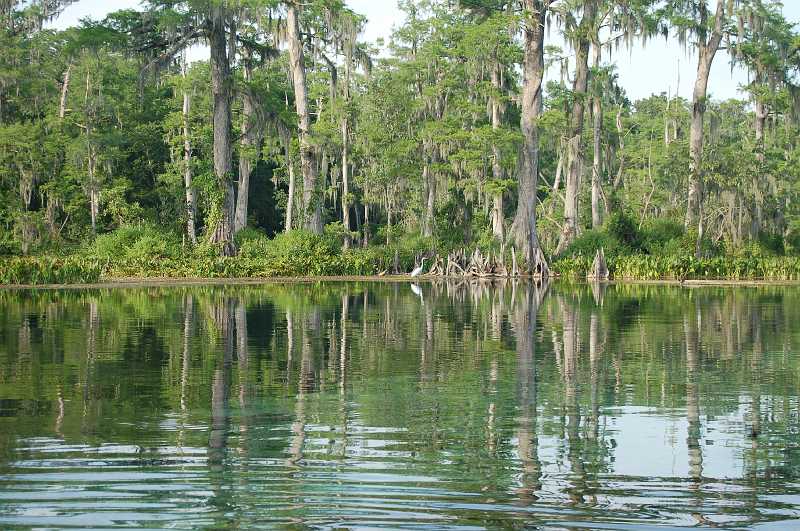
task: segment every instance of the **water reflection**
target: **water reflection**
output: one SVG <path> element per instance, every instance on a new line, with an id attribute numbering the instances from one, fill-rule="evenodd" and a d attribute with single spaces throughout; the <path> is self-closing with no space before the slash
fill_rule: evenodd
<path id="1" fill-rule="evenodd" d="M 315 527 L 392 526 L 410 522 L 439 527 L 664 525 L 787 526 L 800 516 L 799 383 L 800 363 L 796 350 L 799 288 L 740 289 L 589 285 L 536 285 L 506 281 L 406 284 L 330 283 L 290 285 L 0 292 L 0 526 L 161 527 L 304 525 Z"/>

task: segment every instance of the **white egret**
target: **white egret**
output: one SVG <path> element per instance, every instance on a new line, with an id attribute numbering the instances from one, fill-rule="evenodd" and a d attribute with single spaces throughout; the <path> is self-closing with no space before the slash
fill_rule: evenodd
<path id="1" fill-rule="evenodd" d="M 413 278 L 420 276 L 422 274 L 424 265 L 425 257 L 423 257 L 420 266 L 414 269 L 409 275 Z"/>
<path id="2" fill-rule="evenodd" d="M 424 302 L 423 294 L 422 290 L 420 286 L 414 283 L 411 283 L 411 289 L 413 293 L 417 296 Z"/>

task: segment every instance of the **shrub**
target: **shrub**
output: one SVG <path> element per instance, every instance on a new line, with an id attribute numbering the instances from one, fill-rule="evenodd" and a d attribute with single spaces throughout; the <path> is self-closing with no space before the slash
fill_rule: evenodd
<path id="1" fill-rule="evenodd" d="M 694 248 L 686 249 L 682 239 L 686 233 L 683 224 L 669 219 L 657 219 L 646 220 L 640 232 L 641 244 L 642 249 L 650 254 L 685 254 L 684 251 L 694 253 Z M 665 251 L 669 249 L 670 252 Z"/>
<path id="2" fill-rule="evenodd" d="M 593 259 L 598 249 L 603 248 L 607 257 L 611 257 L 628 253 L 629 249 L 624 246 L 617 238 L 604 230 L 590 230 L 585 232 L 574 241 L 563 253 L 561 257 L 588 257 Z"/>
<path id="3" fill-rule="evenodd" d="M 11 231 L 0 231 L 0 256 L 13 256 L 21 254 L 21 248 L 18 241 L 13 238 Z"/>
<path id="4" fill-rule="evenodd" d="M 641 250 L 642 247 L 641 236 L 635 222 L 630 216 L 623 212 L 614 212 L 607 220 L 604 226 L 605 231 L 623 245 L 633 251 Z"/>
<path id="5" fill-rule="evenodd" d="M 243 229 L 236 233 L 235 238 L 235 242 L 237 247 L 241 247 L 243 244 L 252 240 L 256 240 L 267 239 L 266 234 L 259 230 L 251 227 L 248 227 Z"/>
<path id="6" fill-rule="evenodd" d="M 341 274 L 339 265 L 340 248 L 327 238 L 303 230 L 295 230 L 277 236 L 272 240 L 260 238 L 243 243 L 240 253 L 240 257 L 250 261 L 251 265 L 257 269 L 260 276 L 287 276 L 330 275 Z"/>
<path id="7" fill-rule="evenodd" d="M 800 259 L 777 257 L 737 257 L 729 256 L 705 258 L 698 259 L 691 255 L 681 256 L 656 256 L 636 255 L 620 258 L 614 262 L 614 278 L 619 279 L 648 280 L 673 279 L 715 280 L 782 280 L 787 281 L 800 279 Z"/>
<path id="8" fill-rule="evenodd" d="M 761 234 L 759 238 L 759 246 L 766 254 L 776 256 L 783 256 L 786 250 L 783 236 L 778 234 Z"/>
<path id="9" fill-rule="evenodd" d="M 90 260 L 80 257 L 59 258 L 47 257 L 18 257 L 0 261 L 0 284 L 10 284 L 15 285 L 26 284 L 58 284 L 95 283 L 100 279 L 102 268 L 99 262 L 95 260 Z"/>
<path id="10" fill-rule="evenodd" d="M 550 264 L 551 272 L 555 275 L 563 278 L 574 279 L 585 279 L 592 265 L 593 259 L 586 256 L 579 255 L 577 256 L 570 256 L 559 259 Z"/>
<path id="11" fill-rule="evenodd" d="M 324 237 L 331 244 L 337 247 L 343 246 L 346 237 L 349 236 L 352 238 L 357 235 L 357 233 L 349 232 L 344 226 L 340 220 L 332 223 L 327 224 L 324 229 Z"/>
<path id="12" fill-rule="evenodd" d="M 175 258 L 182 254 L 181 242 L 174 233 L 165 232 L 151 225 L 142 224 L 121 227 L 113 232 L 98 236 L 88 250 L 89 256 L 107 260 L 144 260 L 164 258 Z"/>

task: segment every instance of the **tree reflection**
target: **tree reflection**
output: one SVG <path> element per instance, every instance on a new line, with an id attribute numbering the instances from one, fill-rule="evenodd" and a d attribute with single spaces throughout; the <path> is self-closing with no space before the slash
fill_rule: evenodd
<path id="1" fill-rule="evenodd" d="M 537 411 L 537 378 L 535 336 L 538 311 L 547 288 L 526 284 L 520 288 L 521 300 L 514 306 L 514 325 L 516 333 L 516 367 L 517 379 L 516 392 L 520 416 L 517 427 L 518 453 L 522 468 L 522 475 L 517 493 L 521 503 L 530 503 L 537 500 L 537 493 L 541 488 L 542 471 L 538 453 Z"/>
<path id="2" fill-rule="evenodd" d="M 702 427 L 700 419 L 699 374 L 699 348 L 698 329 L 701 317 L 699 311 L 691 312 L 692 307 L 684 317 L 684 321 L 686 360 L 686 404 L 688 427 L 687 439 L 689 472 L 689 476 L 698 486 L 703 477 L 703 454 L 701 444 L 701 437 Z"/>
<path id="3" fill-rule="evenodd" d="M 468 281 L 419 283 L 421 297 L 405 284 L 318 283 L 248 287 L 232 286 L 39 293 L 15 298 L 0 291 L 0 424 L 3 428 L 0 466 L 15 462 L 10 448 L 27 437 L 54 436 L 91 447 L 110 441 L 132 445 L 145 455 L 177 448 L 182 459 L 207 451 L 203 477 L 216 514 L 232 514 L 248 495 L 280 503 L 318 492 L 322 476 L 342 499 L 364 490 L 361 474 L 376 474 L 390 493 L 428 493 L 439 501 L 469 494 L 467 503 L 520 504 L 519 515 L 543 506 L 568 504 L 573 514 L 596 514 L 609 505 L 629 511 L 646 495 L 661 496 L 631 470 L 647 469 L 655 483 L 683 476 L 672 488 L 685 491 L 662 503 L 672 511 L 688 513 L 704 524 L 715 521 L 707 508 L 720 508 L 710 492 L 718 470 L 737 488 L 728 493 L 744 526 L 758 519 L 766 502 L 760 492 L 788 489 L 791 479 L 800 475 L 800 460 L 790 437 L 800 431 L 796 402 L 800 357 L 796 353 L 799 289 L 734 290 L 646 286 L 554 284 L 544 288 L 520 281 Z M 314 509 L 306 498 L 294 508 L 299 515 Z M 685 446 L 686 453 L 673 462 L 674 444 Z M 267 476 L 284 498 L 262 487 Z"/>

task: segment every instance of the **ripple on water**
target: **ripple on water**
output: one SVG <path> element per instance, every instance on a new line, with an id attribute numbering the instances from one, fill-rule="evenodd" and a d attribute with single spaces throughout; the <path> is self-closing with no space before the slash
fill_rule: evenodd
<path id="1" fill-rule="evenodd" d="M 653 530 L 706 527 L 792 530 L 800 516 L 800 453 L 795 440 L 800 432 L 796 323 L 800 323 L 799 289 L 754 290 L 557 286 L 536 294 L 525 284 L 464 284 L 424 284 L 422 298 L 403 285 L 328 284 L 69 292 L 52 297 L 45 292 L 0 300 L 0 527 L 151 528 L 373 528 L 468 529 L 505 528 Z M 57 312 L 69 326 L 48 318 L 47 329 L 37 329 L 33 318 L 21 333 L 20 318 Z"/>

